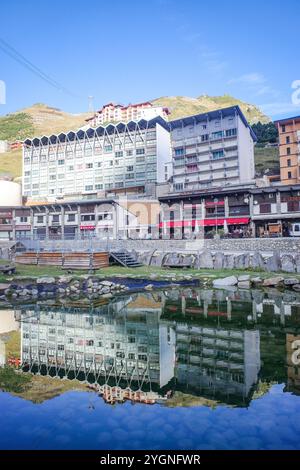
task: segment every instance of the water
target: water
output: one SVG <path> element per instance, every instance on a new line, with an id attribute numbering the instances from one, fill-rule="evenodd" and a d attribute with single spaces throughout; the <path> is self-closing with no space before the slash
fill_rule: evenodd
<path id="1" fill-rule="evenodd" d="M 110 302 L 85 308 L 75 305 L 52 305 L 48 302 L 24 306 L 6 307 L 0 310 L 0 364 L 4 365 L 10 357 L 10 366 L 18 366 L 24 372 L 3 377 L 7 369 L 0 370 L 0 381 L 3 391 L 0 395 L 0 449 L 299 449 L 300 421 L 300 298 L 297 294 L 271 291 L 267 294 L 260 291 L 234 291 L 187 289 L 176 289 L 128 295 Z M 21 376 L 32 382 L 24 384 L 18 382 Z M 38 391 L 31 387 L 33 379 L 37 381 Z M 97 387 L 97 391 L 87 389 L 88 384 Z M 72 390 L 78 382 L 80 391 Z M 12 355 L 17 359 L 13 364 Z"/>

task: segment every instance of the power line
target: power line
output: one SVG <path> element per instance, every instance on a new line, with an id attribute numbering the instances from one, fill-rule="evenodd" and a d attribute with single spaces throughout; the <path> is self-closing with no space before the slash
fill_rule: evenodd
<path id="1" fill-rule="evenodd" d="M 9 56 L 21 65 L 47 83 L 61 92 L 66 93 L 75 97 L 80 97 L 69 90 L 62 85 L 47 74 L 43 72 L 40 68 L 36 66 L 31 62 L 13 47 L 4 40 L 5 39 L 0 38 L 0 49 Z"/>

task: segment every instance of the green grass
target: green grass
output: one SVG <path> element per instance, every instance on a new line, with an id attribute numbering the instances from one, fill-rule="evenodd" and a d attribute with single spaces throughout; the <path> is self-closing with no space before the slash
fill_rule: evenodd
<path id="1" fill-rule="evenodd" d="M 191 276 L 195 279 L 212 278 L 210 279 L 226 277 L 233 275 L 237 276 L 244 274 L 248 274 L 254 277 L 261 277 L 262 279 L 274 276 L 291 277 L 290 273 L 268 273 L 263 271 L 247 269 L 243 270 L 234 269 L 232 270 L 226 270 L 222 269 L 218 270 L 208 269 L 184 269 L 180 268 L 176 269 L 170 269 L 155 267 L 144 266 L 137 268 L 127 268 L 120 266 L 112 266 L 96 271 L 96 275 L 100 277 L 109 277 L 120 276 L 136 278 L 150 278 L 151 275 L 155 275 L 159 278 L 170 278 L 183 279 L 187 276 Z M 36 266 L 18 265 L 15 266 L 17 267 L 15 276 L 22 276 L 32 278 L 47 276 L 53 277 L 68 274 L 68 271 L 54 266 Z M 0 282 L 5 282 L 13 279 L 14 276 L 0 275 Z M 75 275 L 87 274 L 87 271 L 79 271 L 75 270 L 71 273 Z M 292 276 L 300 279 L 300 275 L 293 275 Z"/>
<path id="2" fill-rule="evenodd" d="M 0 176 L 9 176 L 13 178 L 21 177 L 22 173 L 22 149 L 19 149 L 12 152 L 8 152 L 6 153 L 0 154 Z"/>
<path id="3" fill-rule="evenodd" d="M 15 114 L 10 114 L 0 118 L 0 140 L 9 140 L 7 141 L 23 140 L 34 132 L 33 120 L 32 120 L 31 116 L 25 113 L 19 113 Z"/>

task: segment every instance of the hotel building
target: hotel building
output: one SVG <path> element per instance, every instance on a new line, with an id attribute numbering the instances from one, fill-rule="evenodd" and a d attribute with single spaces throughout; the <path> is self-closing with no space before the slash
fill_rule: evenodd
<path id="1" fill-rule="evenodd" d="M 113 122 L 122 122 L 137 121 L 142 119 L 149 120 L 154 118 L 158 116 L 165 118 L 169 115 L 168 109 L 161 106 L 155 106 L 150 102 L 142 102 L 144 103 L 132 104 L 127 105 L 129 106 L 124 106 L 119 104 L 109 103 L 105 105 L 92 117 L 86 120 L 91 127 L 96 127 L 103 124 Z"/>
<path id="2" fill-rule="evenodd" d="M 300 183 L 300 116 L 281 120 L 274 122 L 277 126 L 279 134 L 280 171 L 280 175 L 281 183 L 286 184 L 293 184 Z"/>
<path id="3" fill-rule="evenodd" d="M 170 135 L 168 123 L 160 117 L 149 120 L 131 121 L 126 124 L 122 123 L 83 130 L 38 138 L 28 139 L 24 142 L 23 157 L 23 194 L 29 201 L 42 200 L 71 199 L 104 196 L 107 191 L 112 192 L 126 194 L 131 191 L 151 195 L 155 190 L 156 183 L 164 183 L 166 179 L 166 164 L 171 160 L 170 149 Z"/>
<path id="4" fill-rule="evenodd" d="M 173 192 L 179 192 L 196 190 L 219 187 L 219 188 L 252 183 L 255 175 L 254 154 L 254 144 L 256 137 L 239 107 L 235 106 L 229 108 L 170 121 L 172 147 L 173 167 Z"/>

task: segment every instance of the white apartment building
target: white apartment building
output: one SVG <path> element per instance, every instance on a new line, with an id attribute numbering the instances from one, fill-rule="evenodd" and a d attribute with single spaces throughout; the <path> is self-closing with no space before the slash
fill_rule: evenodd
<path id="1" fill-rule="evenodd" d="M 255 175 L 254 150 L 254 144 L 256 137 L 239 107 L 232 107 L 180 119 L 170 122 L 172 147 L 173 167 L 173 192 L 189 191 L 217 187 L 222 187 L 252 183 Z"/>
<path id="2" fill-rule="evenodd" d="M 111 122 L 122 122 L 137 121 L 142 119 L 149 120 L 159 116 L 160 116 L 166 119 L 169 113 L 168 109 L 161 106 L 155 106 L 150 102 L 145 102 L 141 103 L 135 104 L 130 104 L 126 106 L 121 105 L 113 103 L 109 103 L 105 105 L 92 117 L 86 120 L 91 127 L 96 127 L 103 124 Z"/>
<path id="3" fill-rule="evenodd" d="M 139 192 L 145 192 L 154 185 L 165 181 L 165 165 L 171 158 L 171 148 L 169 126 L 167 122 L 160 117 L 149 120 L 143 120 L 104 126 L 82 130 L 26 140 L 23 147 L 23 195 L 30 200 L 53 201 L 57 198 L 67 198 L 98 197 L 102 192 L 115 190 L 122 193 L 131 188 Z"/>

